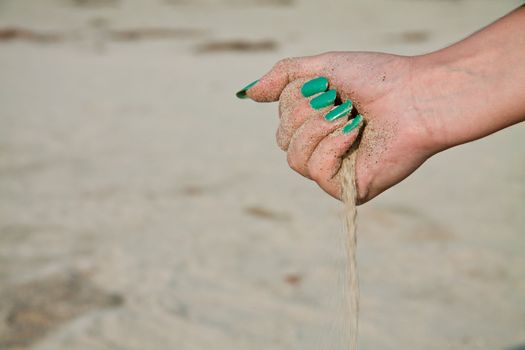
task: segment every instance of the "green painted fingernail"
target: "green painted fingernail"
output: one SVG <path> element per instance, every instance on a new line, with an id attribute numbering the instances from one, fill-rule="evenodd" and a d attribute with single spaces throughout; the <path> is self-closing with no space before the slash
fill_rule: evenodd
<path id="1" fill-rule="evenodd" d="M 324 77 L 319 77 L 311 80 L 307 82 L 302 86 L 301 91 L 302 95 L 305 97 L 309 97 L 319 93 L 324 92 L 328 89 L 328 79 Z"/>
<path id="2" fill-rule="evenodd" d="M 257 83 L 260 81 L 258 80 L 255 81 L 249 84 L 242 89 L 236 93 L 236 97 L 237 97 L 240 99 L 245 99 L 248 97 L 246 93 L 247 90 L 252 87 Z"/>
<path id="3" fill-rule="evenodd" d="M 363 119 L 363 117 L 359 114 L 358 114 L 344 126 L 342 132 L 343 134 L 347 134 L 354 130 L 357 126 L 359 126 Z"/>
<path id="4" fill-rule="evenodd" d="M 310 101 L 310 103 L 311 107 L 317 110 L 328 106 L 334 103 L 337 94 L 336 90 L 332 89 L 316 97 Z"/>
<path id="5" fill-rule="evenodd" d="M 348 100 L 347 101 L 336 107 L 326 114 L 324 118 L 328 121 L 333 121 L 345 116 L 352 110 L 352 101 Z"/>

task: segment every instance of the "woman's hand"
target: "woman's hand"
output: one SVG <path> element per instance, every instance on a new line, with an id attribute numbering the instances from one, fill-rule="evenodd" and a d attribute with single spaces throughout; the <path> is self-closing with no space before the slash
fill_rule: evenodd
<path id="1" fill-rule="evenodd" d="M 324 85 L 311 83 L 301 92 L 304 83 L 316 77 L 327 77 L 330 89 L 336 89 L 340 102 L 347 103 L 349 99 L 364 119 L 364 127 L 356 158 L 356 179 L 359 203 L 364 203 L 404 179 L 433 154 L 456 145 L 474 140 L 525 120 L 525 5 L 484 29 L 451 46 L 427 55 L 412 57 L 375 53 L 335 52 L 310 57 L 287 59 L 280 62 L 256 84 L 248 86 L 238 93 L 239 97 L 247 96 L 256 101 L 265 102 L 280 100 L 280 124 L 277 136 L 279 146 L 288 153 L 288 161 L 293 169 L 317 182 L 327 192 L 340 200 L 341 194 L 340 182 L 337 176 L 342 158 L 356 138 L 360 119 L 353 113 L 350 125 L 342 127 L 349 117 L 345 114 L 330 122 L 323 118 L 333 105 L 333 92 L 327 94 L 315 103 L 310 93 L 323 91 Z"/>
<path id="2" fill-rule="evenodd" d="M 420 87 L 415 86 L 413 76 L 415 67 L 411 58 L 385 54 L 369 53 L 334 52 L 311 57 L 287 59 L 280 62 L 256 84 L 246 90 L 246 95 L 256 101 L 263 102 L 280 100 L 280 123 L 277 133 L 278 146 L 287 152 L 288 163 L 294 170 L 318 183 L 325 191 L 336 198 L 341 199 L 341 180 L 337 176 L 343 157 L 356 139 L 361 125 L 365 124 L 356 159 L 356 179 L 359 203 L 364 203 L 408 176 L 439 148 L 439 142 L 434 141 L 435 135 L 431 111 L 421 111 L 415 104 L 414 95 Z M 353 104 L 354 112 L 340 115 L 338 119 L 329 121 L 324 118 L 334 106 L 328 93 L 323 94 L 327 105 L 312 102 L 323 90 L 323 79 L 318 79 L 301 91 L 305 83 L 320 77 L 326 77 L 329 83 L 328 89 L 336 89 L 339 103 Z M 361 124 L 355 109 L 365 118 Z M 343 134 L 343 129 L 350 117 L 350 123 Z M 315 90 L 316 81 L 321 90 Z M 315 91 L 320 93 L 309 97 Z"/>

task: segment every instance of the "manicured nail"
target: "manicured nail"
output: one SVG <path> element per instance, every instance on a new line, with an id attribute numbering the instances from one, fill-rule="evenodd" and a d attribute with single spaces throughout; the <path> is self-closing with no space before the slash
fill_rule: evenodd
<path id="1" fill-rule="evenodd" d="M 363 119 L 363 117 L 359 114 L 358 114 L 344 126 L 342 132 L 343 134 L 347 134 L 354 130 L 355 128 L 359 126 Z"/>
<path id="2" fill-rule="evenodd" d="M 336 90 L 332 89 L 316 97 L 310 101 L 310 103 L 311 107 L 317 110 L 328 106 L 334 103 L 337 94 Z"/>
<path id="3" fill-rule="evenodd" d="M 333 121 L 338 119 L 347 115 L 351 112 L 352 108 L 352 101 L 348 100 L 347 101 L 336 107 L 326 114 L 324 118 L 328 121 Z"/>
<path id="4" fill-rule="evenodd" d="M 240 99 L 245 99 L 248 97 L 246 93 L 247 90 L 252 87 L 257 83 L 260 81 L 258 80 L 255 81 L 249 84 L 242 89 L 236 93 L 236 97 Z"/>
<path id="5" fill-rule="evenodd" d="M 324 77 L 319 77 L 311 80 L 307 82 L 302 86 L 301 91 L 302 95 L 305 97 L 309 97 L 319 93 L 324 92 L 328 89 L 328 79 Z"/>

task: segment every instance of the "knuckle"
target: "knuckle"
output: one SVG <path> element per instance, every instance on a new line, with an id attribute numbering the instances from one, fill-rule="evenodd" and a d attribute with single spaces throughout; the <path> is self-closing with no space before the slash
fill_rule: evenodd
<path id="1" fill-rule="evenodd" d="M 318 166 L 310 164 L 309 163 L 308 169 L 310 176 L 312 180 L 318 183 L 320 183 L 324 181 L 324 174 L 323 169 Z"/>
<path id="2" fill-rule="evenodd" d="M 370 197 L 371 191 L 371 184 L 370 180 L 366 181 L 357 177 L 356 180 L 357 191 L 356 200 L 356 204 L 360 205 L 365 203 L 374 197 Z"/>
<path id="3" fill-rule="evenodd" d="M 288 145 L 288 143 L 285 137 L 282 127 L 279 127 L 276 132 L 275 139 L 276 137 L 276 142 L 279 148 L 284 151 L 287 151 Z"/>
<path id="4" fill-rule="evenodd" d="M 310 118 L 310 114 L 300 105 L 296 105 L 290 108 L 284 108 L 279 116 L 280 120 L 280 128 L 284 134 L 286 131 L 290 136 L 294 134 L 298 129 L 303 128 Z"/>
<path id="5" fill-rule="evenodd" d="M 292 152 L 288 152 L 287 155 L 287 161 L 290 168 L 299 173 L 302 173 L 302 168 L 296 157 L 294 156 Z"/>
<path id="6" fill-rule="evenodd" d="M 283 114 L 282 118 L 283 122 L 287 123 L 287 125 L 293 125 L 298 127 L 303 123 L 299 122 L 304 119 L 303 117 L 304 113 L 299 105 L 297 105 L 292 108 L 286 113 Z"/>
<path id="7" fill-rule="evenodd" d="M 282 119 L 290 116 L 291 115 L 295 114 L 300 111 L 298 111 L 298 102 L 293 100 L 283 99 L 281 98 L 279 102 L 279 117 Z"/>
<path id="8" fill-rule="evenodd" d="M 298 128 L 310 120 L 310 119 L 316 115 L 312 113 L 310 109 L 307 100 L 303 103 L 299 103 L 294 106 L 290 111 L 283 116 L 283 119 L 286 119 L 289 124 Z"/>
<path id="9" fill-rule="evenodd" d="M 273 68 L 274 70 L 283 71 L 290 71 L 295 69 L 298 67 L 299 59 L 295 57 L 288 57 L 280 60 L 275 64 Z"/>
<path id="10" fill-rule="evenodd" d="M 286 58 L 284 58 L 278 61 L 277 62 L 274 66 L 274 69 L 280 69 L 285 67 L 289 65 L 292 60 L 292 58 L 288 57 Z"/>
<path id="11" fill-rule="evenodd" d="M 341 185 L 340 187 L 337 183 L 331 182 L 327 182 L 329 183 L 320 184 L 319 186 L 327 193 L 333 197 L 339 200 L 341 200 L 342 195 L 341 190 Z"/>

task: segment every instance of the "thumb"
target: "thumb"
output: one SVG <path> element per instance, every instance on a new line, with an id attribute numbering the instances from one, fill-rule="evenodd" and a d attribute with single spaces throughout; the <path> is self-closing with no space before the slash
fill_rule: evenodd
<path id="1" fill-rule="evenodd" d="M 291 82 L 299 78 L 320 76 L 327 71 L 327 67 L 323 63 L 326 61 L 322 59 L 322 55 L 293 58 L 287 58 L 280 61 L 265 75 L 259 80 L 249 85 L 237 93 L 237 97 L 243 98 L 248 97 L 257 102 L 272 102 L 278 100 L 284 88 Z"/>

